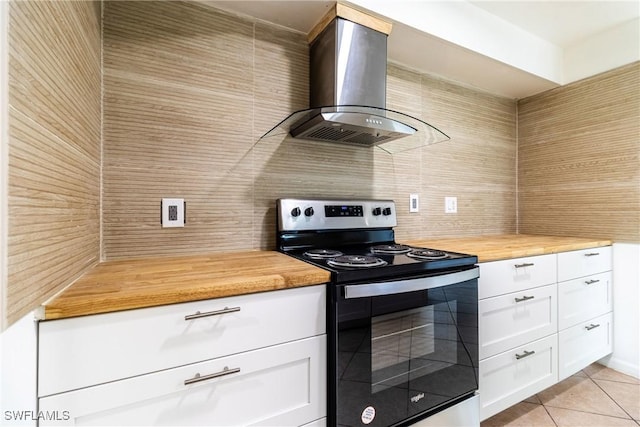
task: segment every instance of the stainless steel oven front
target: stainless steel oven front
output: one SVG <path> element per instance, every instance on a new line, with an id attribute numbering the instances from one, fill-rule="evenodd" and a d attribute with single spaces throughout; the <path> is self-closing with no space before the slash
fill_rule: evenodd
<path id="1" fill-rule="evenodd" d="M 392 426 L 409 425 L 473 396 L 478 387 L 477 266 L 432 274 L 422 276 L 369 283 L 337 284 L 330 286 L 329 321 L 329 385 L 328 420 L 330 426 Z"/>

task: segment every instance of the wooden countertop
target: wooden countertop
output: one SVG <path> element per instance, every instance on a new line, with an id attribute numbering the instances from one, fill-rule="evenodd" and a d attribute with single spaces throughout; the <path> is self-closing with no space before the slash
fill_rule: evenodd
<path id="1" fill-rule="evenodd" d="M 59 294 L 44 304 L 44 320 L 64 318 L 230 296 L 326 283 L 330 280 L 330 272 L 274 251 L 245 251 L 194 256 L 164 257 L 103 262 L 92 269 Z M 475 237 L 440 239 L 423 239 L 404 242 L 412 245 L 477 255 L 481 262 L 561 252 L 610 245 L 611 240 L 529 235 L 492 235 Z"/>
<path id="2" fill-rule="evenodd" d="M 520 235 L 494 235 L 460 238 L 411 240 L 403 243 L 411 245 L 426 247 L 443 250 L 477 255 L 479 262 L 484 262 L 529 256 L 548 254 L 611 245 L 613 241 L 607 240 L 552 236 L 530 235 L 518 234 Z"/>
<path id="3" fill-rule="evenodd" d="M 325 283 L 331 279 L 329 272 L 283 254 L 272 251 L 246 251 L 197 256 L 165 257 L 104 262 L 95 267 L 51 300 L 44 304 L 44 320 L 56 319 L 177 303 L 290 288 Z"/>

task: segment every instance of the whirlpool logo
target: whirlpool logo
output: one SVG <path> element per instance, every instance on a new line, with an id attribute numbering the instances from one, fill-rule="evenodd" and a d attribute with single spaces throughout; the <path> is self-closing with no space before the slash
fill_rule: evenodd
<path id="1" fill-rule="evenodd" d="M 424 393 L 420 393 L 414 396 L 410 399 L 412 403 L 416 403 L 420 400 L 425 397 L 425 395 Z"/>

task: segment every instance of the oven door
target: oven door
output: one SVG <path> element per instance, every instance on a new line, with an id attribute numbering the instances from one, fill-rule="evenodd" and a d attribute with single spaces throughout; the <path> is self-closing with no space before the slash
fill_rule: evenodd
<path id="1" fill-rule="evenodd" d="M 433 414 L 473 395 L 478 386 L 477 371 L 478 364 L 477 289 L 478 267 L 432 276 L 387 282 L 335 286 L 333 294 L 330 330 L 329 425 L 350 426 L 391 426 L 409 424 Z"/>

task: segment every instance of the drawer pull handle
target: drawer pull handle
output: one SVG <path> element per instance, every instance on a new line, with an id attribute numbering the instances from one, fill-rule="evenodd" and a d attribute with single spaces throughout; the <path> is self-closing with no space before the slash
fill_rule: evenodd
<path id="1" fill-rule="evenodd" d="M 523 354 L 516 354 L 515 356 L 517 360 L 519 360 L 521 359 L 532 355 L 535 354 L 535 351 L 527 351 L 525 350 Z"/>
<path id="2" fill-rule="evenodd" d="M 515 268 L 524 268 L 534 266 L 534 263 L 524 263 L 520 264 L 515 264 Z"/>
<path id="3" fill-rule="evenodd" d="M 240 307 L 234 307 L 230 308 L 226 307 L 224 308 L 225 309 L 201 313 L 200 310 L 193 314 L 184 316 L 186 321 L 200 318 L 219 315 L 241 311 Z"/>
<path id="4" fill-rule="evenodd" d="M 583 255 L 588 257 L 592 256 L 596 256 L 600 254 L 601 253 L 593 252 L 589 252 L 591 253 L 586 253 Z"/>
<path id="5" fill-rule="evenodd" d="M 203 381 L 228 375 L 234 374 L 240 372 L 240 368 L 236 368 L 230 369 L 226 366 L 225 366 L 222 371 L 215 373 L 207 375 L 202 376 L 197 372 L 194 377 L 184 381 L 184 385 L 187 385 Z"/>
<path id="6" fill-rule="evenodd" d="M 586 285 L 590 285 L 596 283 L 597 283 L 601 280 L 594 279 L 593 280 L 589 280 L 585 281 L 585 283 Z"/>
<path id="7" fill-rule="evenodd" d="M 521 298 L 515 298 L 515 302 L 517 303 L 533 299 L 536 297 L 532 296 L 524 296 Z"/>
<path id="8" fill-rule="evenodd" d="M 590 324 L 589 326 L 585 326 L 585 329 L 588 331 L 596 328 L 600 326 L 600 324 Z"/>

